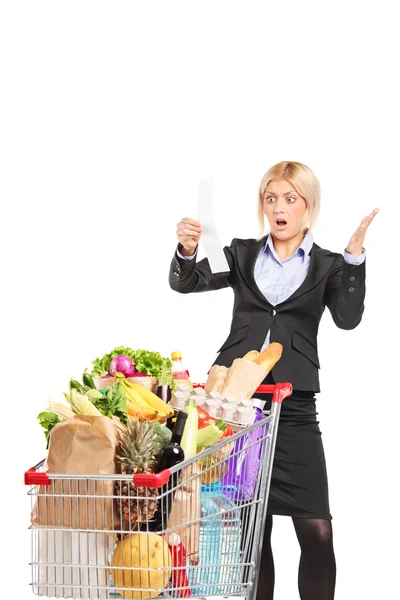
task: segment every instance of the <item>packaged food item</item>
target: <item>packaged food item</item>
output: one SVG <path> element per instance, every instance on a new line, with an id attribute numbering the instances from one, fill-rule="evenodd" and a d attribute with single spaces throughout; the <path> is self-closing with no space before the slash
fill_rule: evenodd
<path id="1" fill-rule="evenodd" d="M 175 533 L 171 533 L 168 537 L 168 544 L 172 558 L 173 568 L 171 579 L 172 590 L 171 593 L 172 597 L 187 598 L 191 596 L 191 591 L 189 584 L 188 576 L 186 570 L 186 552 L 181 540 L 180 536 Z"/>

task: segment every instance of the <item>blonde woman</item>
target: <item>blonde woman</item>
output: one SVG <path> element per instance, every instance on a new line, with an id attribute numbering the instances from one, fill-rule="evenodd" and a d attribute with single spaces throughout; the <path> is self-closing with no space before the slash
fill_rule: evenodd
<path id="1" fill-rule="evenodd" d="M 258 600 L 273 600 L 274 566 L 271 545 L 272 515 L 286 515 L 292 518 L 301 549 L 298 582 L 301 600 L 333 600 L 336 571 L 325 459 L 315 402 L 315 393 L 319 392 L 319 362 L 317 346 L 317 332 L 323 312 L 327 306 L 336 325 L 343 329 L 353 329 L 360 323 L 364 308 L 365 286 L 365 252 L 363 245 L 365 234 L 378 209 L 363 219 L 347 245 L 343 255 L 322 248 L 313 241 L 312 228 L 318 216 L 320 201 L 320 184 L 312 170 L 302 163 L 284 161 L 270 168 L 262 179 L 259 190 L 259 215 L 261 234 L 260 239 L 235 239 L 224 250 L 230 268 L 229 272 L 212 274 L 207 259 L 196 262 L 197 247 L 202 231 L 201 223 L 186 217 L 177 225 L 178 247 L 171 264 L 169 285 L 179 293 L 202 292 L 232 286 L 234 297 L 233 315 L 230 333 L 218 352 L 216 364 L 230 366 L 235 359 L 254 349 L 263 350 L 270 342 L 279 342 L 284 346 L 282 357 L 264 383 L 290 381 L 294 392 L 282 405 L 268 505 L 266 526 L 257 594 Z M 269 224 L 269 233 L 263 237 L 265 216 Z"/>

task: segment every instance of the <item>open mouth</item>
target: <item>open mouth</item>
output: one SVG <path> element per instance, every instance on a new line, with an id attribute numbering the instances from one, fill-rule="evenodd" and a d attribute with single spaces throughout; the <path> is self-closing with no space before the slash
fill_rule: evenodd
<path id="1" fill-rule="evenodd" d="M 279 227 L 283 227 L 287 225 L 287 221 L 283 219 L 277 219 L 276 221 L 276 225 Z"/>

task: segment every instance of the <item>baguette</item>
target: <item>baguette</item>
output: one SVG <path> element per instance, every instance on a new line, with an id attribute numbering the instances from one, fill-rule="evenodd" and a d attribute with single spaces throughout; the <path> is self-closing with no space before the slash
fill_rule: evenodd
<path id="1" fill-rule="evenodd" d="M 244 356 L 243 357 L 244 360 L 255 361 L 258 357 L 260 353 L 256 350 L 251 350 L 253 351 L 250 351 Z"/>
<path id="2" fill-rule="evenodd" d="M 272 369 L 282 356 L 283 346 L 279 343 L 273 342 L 258 356 L 254 362 L 265 369 L 267 373 L 272 370 Z"/>

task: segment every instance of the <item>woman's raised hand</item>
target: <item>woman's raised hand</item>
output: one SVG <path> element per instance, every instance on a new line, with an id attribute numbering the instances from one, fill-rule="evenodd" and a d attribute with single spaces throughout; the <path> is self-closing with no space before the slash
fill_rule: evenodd
<path id="1" fill-rule="evenodd" d="M 178 239 L 184 250 L 182 253 L 184 255 L 193 255 L 196 248 L 199 242 L 202 232 L 202 227 L 199 221 L 189 218 L 183 218 L 177 225 L 177 230 L 176 230 Z"/>
<path id="2" fill-rule="evenodd" d="M 371 214 L 363 218 L 360 225 L 352 236 L 345 250 L 350 254 L 356 257 L 361 255 L 363 251 L 363 244 L 366 233 L 368 228 L 375 216 L 379 212 L 379 208 L 375 208 L 371 213 Z"/>

